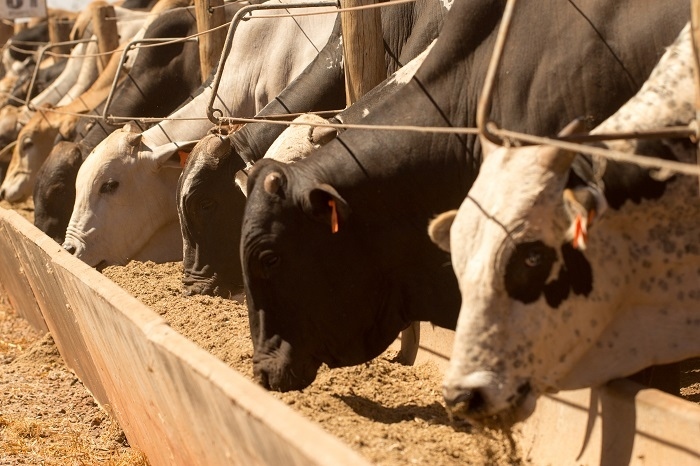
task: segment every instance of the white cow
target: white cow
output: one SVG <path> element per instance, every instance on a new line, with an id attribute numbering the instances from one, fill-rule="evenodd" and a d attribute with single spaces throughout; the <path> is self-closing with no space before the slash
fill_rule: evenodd
<path id="1" fill-rule="evenodd" d="M 175 199 L 178 178 L 181 168 L 176 155 L 186 141 L 195 141 L 205 136 L 212 124 L 203 118 L 211 95 L 211 85 L 194 99 L 173 114 L 171 118 L 142 133 L 132 133 L 126 129 L 112 133 L 94 149 L 80 169 L 76 184 L 76 199 L 64 244 L 66 249 L 92 266 L 100 264 L 125 264 L 129 259 L 176 260 L 182 259 L 182 243 Z M 337 15 L 334 8 L 328 8 L 329 14 L 318 16 L 300 16 L 295 18 L 253 19 L 240 23 L 225 65 L 225 73 L 220 84 L 216 105 L 224 108 L 226 114 L 244 117 L 252 116 L 274 97 L 309 64 L 329 39 Z M 254 16 L 277 15 L 279 11 L 259 11 Z M 288 0 L 281 3 L 295 3 Z"/>
<path id="2" fill-rule="evenodd" d="M 450 252 L 463 299 L 451 361 L 444 383 L 444 397 L 454 416 L 479 421 L 496 414 L 516 420 L 531 414 L 536 398 L 543 393 L 600 385 L 612 379 L 629 375 L 651 365 L 668 363 L 700 355 L 700 207 L 697 177 L 676 175 L 594 157 L 589 168 L 583 158 L 548 147 L 502 148 L 483 141 L 489 151 L 478 177 L 459 210 L 441 215 L 430 227 L 431 238 Z M 664 56 L 638 94 L 594 131 L 602 133 L 641 130 L 690 123 L 694 118 L 694 77 L 690 30 L 687 26 Z M 695 146 L 686 141 L 607 142 L 609 148 L 695 162 Z"/>

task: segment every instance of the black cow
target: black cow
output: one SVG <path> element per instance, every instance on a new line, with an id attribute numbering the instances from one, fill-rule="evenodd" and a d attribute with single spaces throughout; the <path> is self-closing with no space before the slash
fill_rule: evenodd
<path id="1" fill-rule="evenodd" d="M 127 78 L 117 87 L 109 109 L 110 114 L 118 116 L 149 117 L 165 117 L 187 100 L 200 88 L 199 51 L 195 42 L 182 42 L 141 49 Z M 78 133 L 75 142 L 65 142 L 55 147 L 40 169 L 33 195 L 35 210 L 34 224 L 59 243 L 63 243 L 66 230 L 72 211 L 75 198 L 75 180 L 82 161 L 98 143 L 123 124 L 110 124 L 100 119 L 84 119 L 76 129 Z M 174 10 L 161 13 L 148 29 L 145 38 L 169 37 L 185 37 L 198 32 L 194 13 L 189 10 Z M 96 112 L 102 113 L 103 105 Z"/>
<path id="2" fill-rule="evenodd" d="M 234 174 L 245 166 L 243 162 L 258 161 L 285 127 L 278 125 L 253 124 L 247 125 L 227 138 L 207 136 L 191 152 L 179 183 L 177 198 L 184 245 L 184 270 L 183 285 L 187 294 L 210 294 L 228 297 L 242 290 L 243 281 L 239 255 L 240 232 L 245 197 L 232 181 Z M 274 100 L 256 116 L 339 109 L 345 107 L 344 73 L 342 66 L 342 46 L 340 40 L 340 19 L 332 37 L 309 67 Z M 403 4 L 382 10 L 382 23 L 388 76 L 421 53 L 438 34 L 447 11 L 441 1 L 421 0 L 413 4 Z M 346 121 L 356 121 L 362 118 L 363 102 L 343 114 Z M 375 100 L 382 97 L 373 94 Z"/>
<path id="3" fill-rule="evenodd" d="M 348 130 L 307 159 L 288 166 L 267 160 L 257 164 L 248 181 L 248 196 L 243 224 L 241 254 L 254 348 L 254 375 L 265 387 L 283 391 L 303 388 L 312 382 L 321 363 L 334 367 L 359 364 L 378 356 L 410 321 L 430 321 L 439 326 L 454 329 L 460 306 L 460 294 L 448 255 L 432 246 L 426 232 L 429 220 L 438 213 L 459 207 L 477 175 L 482 149 L 473 135 Z M 518 3 L 503 60 L 490 117 L 505 127 L 530 133 L 552 135 L 574 118 L 584 114 L 593 126 L 612 113 L 640 88 L 666 46 L 670 45 L 690 16 L 687 2 L 681 0 L 659 3 L 654 0 L 590 1 L 585 7 L 554 0 Z M 493 0 L 455 0 L 436 45 L 414 78 L 391 98 L 370 109 L 362 123 L 435 126 L 474 127 L 477 104 L 505 2 Z M 332 224 L 337 222 L 338 232 L 332 234 Z"/>

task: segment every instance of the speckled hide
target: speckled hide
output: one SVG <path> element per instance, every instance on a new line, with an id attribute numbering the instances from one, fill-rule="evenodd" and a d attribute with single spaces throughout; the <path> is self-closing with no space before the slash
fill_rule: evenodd
<path id="1" fill-rule="evenodd" d="M 444 384 L 444 397 L 454 416 L 476 421 L 498 414 L 516 420 L 531 414 L 536 398 L 542 393 L 600 385 L 614 378 L 629 375 L 649 366 L 677 361 L 700 354 L 700 201 L 697 177 L 565 153 L 544 146 L 507 149 L 482 141 L 489 151 L 476 182 L 458 211 L 440 216 L 430 230 L 436 243 L 450 250 L 463 299 L 451 362 Z M 689 26 L 665 54 L 639 93 L 600 126 L 594 132 L 632 131 L 687 124 L 694 119 L 694 74 Z M 696 148 L 689 141 L 639 140 L 606 143 L 611 148 L 695 164 Z M 445 222 L 451 223 L 450 237 L 445 239 Z"/>

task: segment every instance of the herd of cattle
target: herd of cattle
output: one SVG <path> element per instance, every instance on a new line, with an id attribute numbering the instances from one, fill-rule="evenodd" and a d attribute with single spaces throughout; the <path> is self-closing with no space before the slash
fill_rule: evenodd
<path id="1" fill-rule="evenodd" d="M 444 385 L 445 401 L 453 416 L 477 422 L 502 414 L 518 420 L 530 414 L 539 394 L 597 385 L 647 368 L 700 355 L 700 201 L 698 177 L 540 146 L 498 145 L 472 132 L 407 131 L 397 126 L 457 128 L 476 127 L 477 107 L 505 6 L 502 0 L 419 0 L 382 7 L 387 80 L 346 109 L 340 19 L 335 7 L 293 10 L 323 14 L 288 17 L 275 10 L 258 10 L 236 30 L 216 91 L 212 78 L 201 83 L 197 44 L 187 41 L 130 50 L 124 72 L 116 77 L 120 53 L 101 65 L 93 42 L 75 44 L 68 58 L 51 57 L 42 62 L 33 97 L 21 86 L 35 66 L 30 45 L 48 40 L 41 24 L 15 35 L 4 49 L 1 88 L 7 98 L 0 112 L 1 160 L 9 161 L 0 196 L 12 203 L 34 195 L 35 224 L 85 263 L 98 268 L 131 260 L 184 261 L 184 292 L 236 297 L 244 290 L 250 318 L 255 378 L 269 390 L 300 390 L 312 383 L 321 364 L 336 367 L 363 363 L 381 354 L 399 333 L 419 320 L 456 330 L 454 351 Z M 643 131 L 694 123 L 695 74 L 688 0 L 594 0 L 582 6 L 557 0 L 517 3 L 488 116 L 502 127 L 534 135 L 554 136 L 576 119 L 592 133 Z M 155 5 L 125 4 L 115 8 L 121 46 L 136 38 L 185 38 L 196 33 L 195 15 L 185 0 L 159 0 Z M 697 148 L 688 138 L 605 141 L 604 148 L 695 164 Z M 210 101 L 227 117 L 264 117 L 336 110 L 332 119 L 303 114 L 290 128 L 270 122 L 214 125 L 206 116 Z M 91 37 L 88 10 L 75 17 L 72 39 Z M 100 118 L 114 77 L 118 80 L 108 114 L 134 119 L 126 124 Z M 351 123 L 397 128 L 381 130 L 336 127 Z M 230 3 L 224 8 L 229 21 L 243 3 Z M 164 118 L 145 128 L 142 117 Z"/>

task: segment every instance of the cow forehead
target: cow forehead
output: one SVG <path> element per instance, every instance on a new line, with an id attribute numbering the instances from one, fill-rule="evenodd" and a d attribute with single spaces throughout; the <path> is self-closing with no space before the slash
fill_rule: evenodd
<path id="1" fill-rule="evenodd" d="M 502 149 L 488 155 L 473 186 L 464 204 L 472 203 L 476 210 L 470 208 L 470 214 L 461 221 L 474 222 L 473 217 L 482 217 L 499 224 L 506 231 L 514 233 L 521 229 L 522 224 L 527 223 L 529 229 L 538 232 L 545 228 L 551 227 L 551 218 L 547 219 L 546 212 L 561 204 L 561 194 L 567 178 L 566 174 L 557 174 L 539 163 L 537 147 Z"/>

